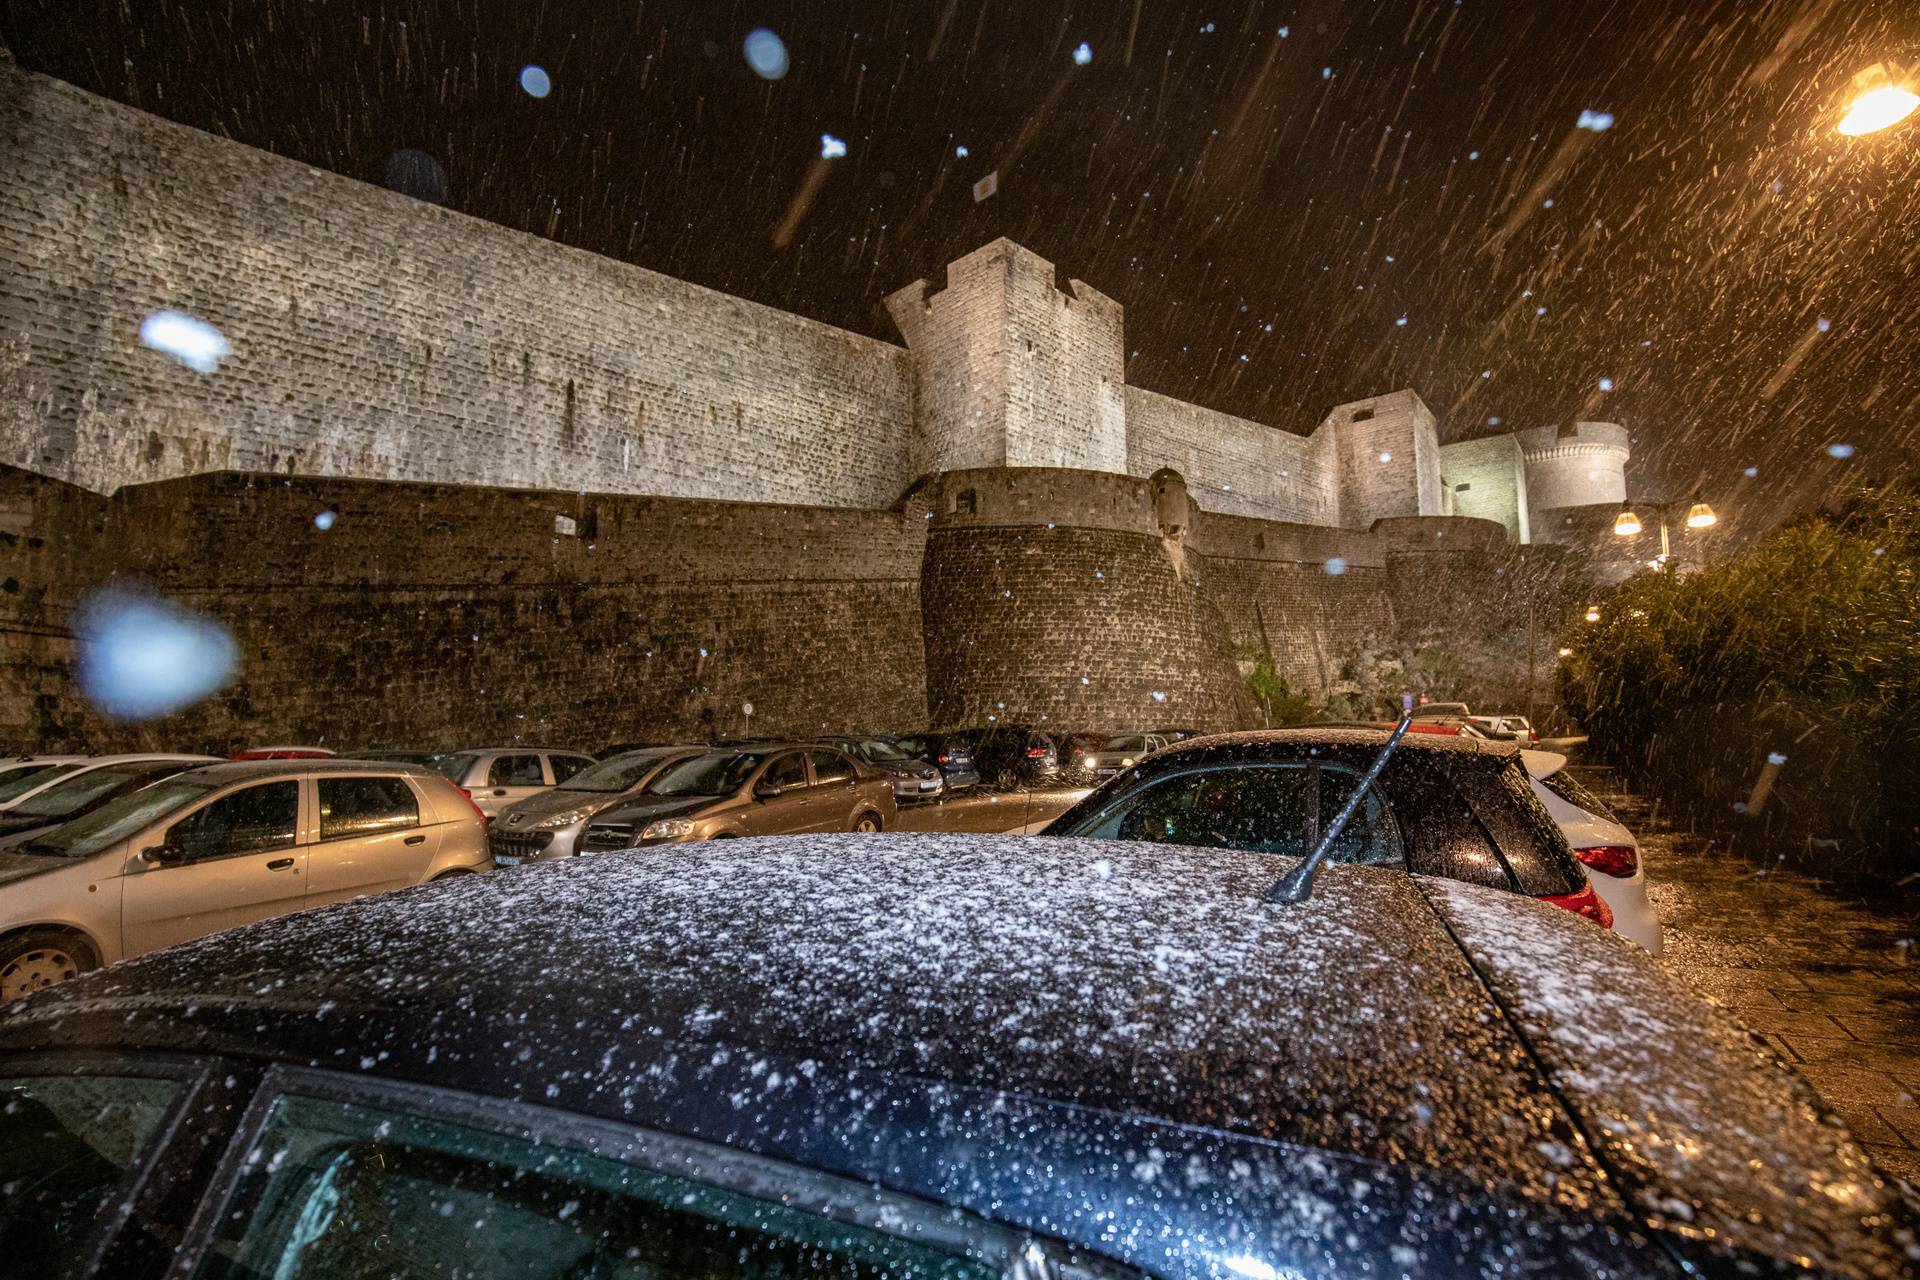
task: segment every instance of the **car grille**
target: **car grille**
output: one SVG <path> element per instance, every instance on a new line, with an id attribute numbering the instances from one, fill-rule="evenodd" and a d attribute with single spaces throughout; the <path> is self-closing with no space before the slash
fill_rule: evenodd
<path id="1" fill-rule="evenodd" d="M 554 834 L 550 832 L 504 832 L 496 829 L 489 833 L 490 852 L 495 856 L 505 856 L 526 858 L 537 857 L 551 842 Z"/>
<path id="2" fill-rule="evenodd" d="M 631 823 L 591 824 L 581 838 L 580 847 L 585 851 L 599 852 L 624 850 L 639 844 L 638 833 Z"/>

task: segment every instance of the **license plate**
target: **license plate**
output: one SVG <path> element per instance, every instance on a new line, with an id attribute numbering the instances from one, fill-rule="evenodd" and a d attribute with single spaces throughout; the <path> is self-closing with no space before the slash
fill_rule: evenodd
<path id="1" fill-rule="evenodd" d="M 514 855 L 499 855 L 495 854 L 494 859 L 495 865 L 506 866 L 520 866 L 525 861 L 522 857 Z"/>
<path id="2" fill-rule="evenodd" d="M 939 783 L 935 781 L 923 781 L 919 784 L 921 791 L 937 789 Z"/>
<path id="3" fill-rule="evenodd" d="M 1112 776 L 1118 772 L 1118 768 L 1104 767 L 1097 770 L 1098 776 Z"/>

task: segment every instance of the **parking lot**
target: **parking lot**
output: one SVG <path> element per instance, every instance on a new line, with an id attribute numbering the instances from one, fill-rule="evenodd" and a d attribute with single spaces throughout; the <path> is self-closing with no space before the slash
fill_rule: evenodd
<path id="1" fill-rule="evenodd" d="M 1642 843 L 1654 901 L 1666 925 L 1665 965 L 1672 973 L 1766 1039 L 1813 1084 L 1887 1172 L 1912 1180 L 1920 1177 L 1920 972 L 1913 953 L 1920 934 L 1920 899 L 1910 893 L 1873 900 L 1730 848 L 1663 828 L 1643 799 L 1622 793 L 1605 769 L 1581 768 L 1582 775 L 1634 828 Z"/>

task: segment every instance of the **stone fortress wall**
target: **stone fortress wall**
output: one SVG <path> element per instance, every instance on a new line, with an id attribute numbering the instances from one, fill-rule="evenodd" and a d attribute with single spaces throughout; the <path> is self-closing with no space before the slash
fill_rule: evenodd
<path id="1" fill-rule="evenodd" d="M 1619 500 L 1626 433 L 1611 423 L 1444 444 L 1434 413 L 1409 389 L 1339 405 L 1306 437 L 1126 385 L 1122 306 L 1003 238 L 885 299 L 903 348 L 520 234 L 187 129 L 0 62 L 0 684 L 0 745 L 32 748 L 239 744 L 264 734 L 365 746 L 454 746 L 482 739 L 577 742 L 1030 720 L 1086 730 L 1248 724 L 1247 670 L 1263 654 L 1296 691 L 1324 698 L 1357 654 L 1420 621 L 1487 632 L 1487 609 L 1462 621 L 1433 603 L 1439 565 L 1474 585 L 1502 580 L 1560 505 Z M 192 710 L 147 726 L 103 721 L 73 686 L 74 613 L 88 592 L 109 582 L 145 587 L 224 621 L 244 658 L 237 682 Z M 215 323 L 233 346 L 217 373 L 199 374 L 138 342 L 141 319 L 166 307 Z"/>

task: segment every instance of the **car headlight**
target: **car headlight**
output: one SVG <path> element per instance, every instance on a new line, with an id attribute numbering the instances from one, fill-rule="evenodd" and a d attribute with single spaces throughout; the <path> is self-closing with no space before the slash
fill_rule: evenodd
<path id="1" fill-rule="evenodd" d="M 1123 758 L 1120 763 L 1122 767 L 1130 767 L 1136 762 L 1131 758 Z"/>
<path id="2" fill-rule="evenodd" d="M 646 826 L 642 833 L 642 839 L 653 839 L 676 838 L 690 834 L 696 825 L 694 820 L 682 818 L 673 818 L 653 821 Z"/>

